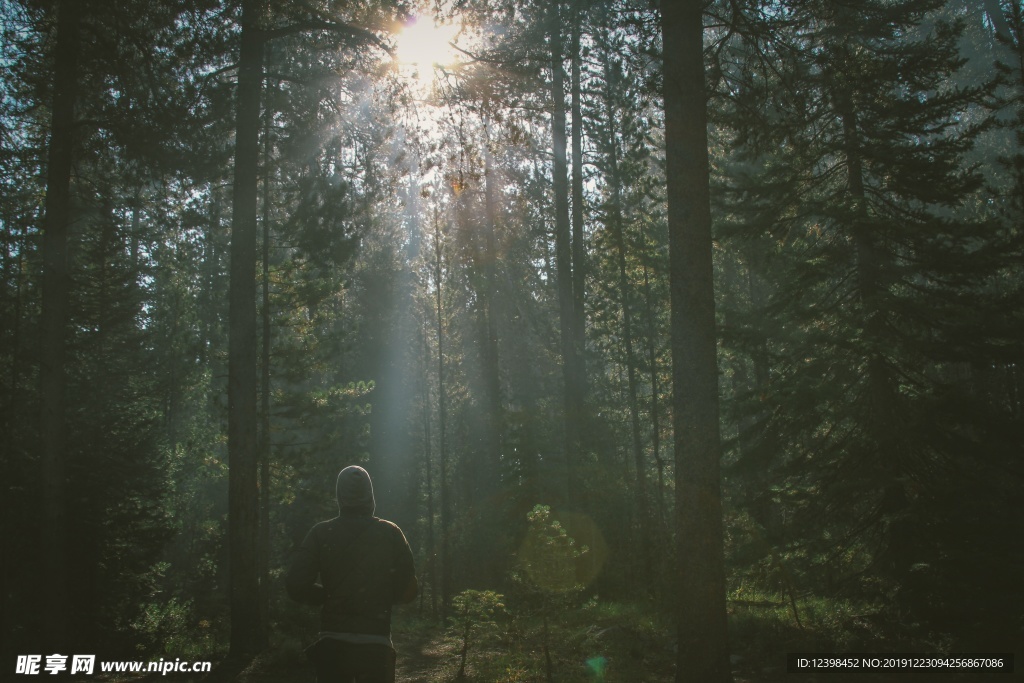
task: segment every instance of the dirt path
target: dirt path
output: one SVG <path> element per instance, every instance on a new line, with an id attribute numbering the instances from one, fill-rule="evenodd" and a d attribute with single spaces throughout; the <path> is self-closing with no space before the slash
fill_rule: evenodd
<path id="1" fill-rule="evenodd" d="M 396 683 L 431 683 L 439 680 L 438 673 L 451 656 L 445 649 L 440 629 L 434 630 L 403 631 L 396 629 L 393 638 L 398 654 Z M 310 665 L 301 656 L 287 661 L 276 659 L 271 652 L 267 659 L 253 661 L 244 671 L 232 671 L 227 667 L 211 678 L 203 679 L 196 683 L 315 683 L 315 675 Z M 183 678 L 177 678 L 175 683 L 184 683 Z"/>
<path id="2" fill-rule="evenodd" d="M 393 633 L 393 638 L 398 655 L 396 683 L 429 683 L 433 680 L 437 680 L 437 673 L 443 668 L 446 661 L 451 655 L 446 650 L 439 631 L 433 632 L 403 633 L 399 632 Z"/>

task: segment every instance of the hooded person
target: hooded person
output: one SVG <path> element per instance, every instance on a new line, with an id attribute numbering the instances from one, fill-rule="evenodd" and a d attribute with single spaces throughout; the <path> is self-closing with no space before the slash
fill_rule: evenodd
<path id="1" fill-rule="evenodd" d="M 401 530 L 393 523 L 373 516 L 375 505 L 372 482 L 367 471 L 360 466 L 348 466 L 338 474 L 336 488 L 339 516 L 314 525 L 293 558 L 286 582 L 289 597 L 302 603 L 321 606 L 321 628 L 318 640 L 306 651 L 316 668 L 318 683 L 391 683 L 395 678 L 395 655 L 390 633 L 392 605 L 413 601 L 419 592 L 411 550 Z"/>

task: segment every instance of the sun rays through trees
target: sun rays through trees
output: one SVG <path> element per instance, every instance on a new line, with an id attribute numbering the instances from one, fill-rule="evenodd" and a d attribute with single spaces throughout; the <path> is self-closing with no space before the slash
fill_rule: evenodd
<path id="1" fill-rule="evenodd" d="M 337 513 L 332 483 L 341 467 L 359 463 L 373 474 L 378 513 L 404 528 L 416 559 L 421 598 L 400 614 L 418 659 L 404 669 L 406 680 L 618 680 L 757 679 L 781 651 L 1012 651 L 1021 644 L 1021 422 L 1022 25 L 1017 3 L 940 0 L 660 3 L 637 0 L 126 1 L 115 13 L 98 0 L 0 0 L 0 458 L 9 476 L 0 500 L 0 617 L 5 655 L 93 650 L 102 658 L 262 659 L 269 671 L 302 670 L 301 648 L 315 636 L 315 614 L 285 599 L 281 578 L 309 525 Z"/>

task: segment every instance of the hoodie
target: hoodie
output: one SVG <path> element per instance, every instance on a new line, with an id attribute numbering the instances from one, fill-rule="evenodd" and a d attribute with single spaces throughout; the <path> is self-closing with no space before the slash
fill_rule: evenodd
<path id="1" fill-rule="evenodd" d="M 372 515 L 375 510 L 372 482 L 366 470 L 358 466 L 348 466 L 339 473 L 336 484 L 339 516 L 313 526 L 294 557 L 285 582 L 289 596 L 300 602 L 321 606 L 321 631 L 335 635 L 372 636 L 390 642 L 390 622 L 392 605 L 412 601 L 418 592 L 411 551 L 404 535 L 397 525 Z"/>
<path id="2" fill-rule="evenodd" d="M 349 513 L 359 515 L 372 516 L 375 509 L 375 503 L 372 482 L 367 471 L 359 466 L 349 466 L 340 471 L 336 483 L 336 497 L 339 509 L 339 515 Z"/>

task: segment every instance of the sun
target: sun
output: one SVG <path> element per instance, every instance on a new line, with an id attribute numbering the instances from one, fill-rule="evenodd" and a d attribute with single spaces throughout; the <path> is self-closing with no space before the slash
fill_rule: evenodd
<path id="1" fill-rule="evenodd" d="M 432 67 L 439 65 L 448 65 L 457 61 L 460 53 L 453 45 L 460 31 L 460 27 L 453 24 L 436 24 L 427 17 L 418 19 L 414 17 L 401 29 L 396 38 L 395 60 L 401 64 L 414 66 L 424 71 L 430 71 Z"/>

